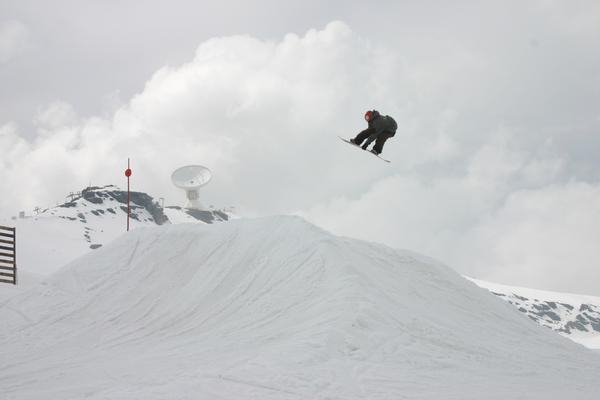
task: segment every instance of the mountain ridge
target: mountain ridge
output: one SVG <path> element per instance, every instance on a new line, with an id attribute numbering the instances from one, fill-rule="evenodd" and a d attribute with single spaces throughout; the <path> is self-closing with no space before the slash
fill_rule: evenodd
<path id="1" fill-rule="evenodd" d="M 600 297 L 539 290 L 520 287 L 515 287 L 467 278 L 513 306 L 537 323 L 589 348 L 600 351 Z"/>
<path id="2" fill-rule="evenodd" d="M 126 231 L 127 211 L 127 192 L 113 185 L 89 187 L 69 196 L 70 200 L 62 204 L 42 210 L 33 216 L 2 221 L 0 223 L 17 227 L 19 263 L 21 269 L 31 276 L 37 275 L 48 276 L 67 263 L 91 250 L 95 250 L 114 240 Z M 194 210 L 175 206 L 163 207 L 148 193 L 132 191 L 130 195 L 130 229 L 174 223 L 220 223 L 236 217 L 228 210 Z"/>

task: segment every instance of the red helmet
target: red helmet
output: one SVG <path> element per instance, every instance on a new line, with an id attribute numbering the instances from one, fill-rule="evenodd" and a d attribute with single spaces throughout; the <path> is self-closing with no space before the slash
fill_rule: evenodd
<path id="1" fill-rule="evenodd" d="M 372 119 L 373 115 L 373 111 L 370 110 L 366 112 L 364 116 L 365 120 L 368 122 Z"/>

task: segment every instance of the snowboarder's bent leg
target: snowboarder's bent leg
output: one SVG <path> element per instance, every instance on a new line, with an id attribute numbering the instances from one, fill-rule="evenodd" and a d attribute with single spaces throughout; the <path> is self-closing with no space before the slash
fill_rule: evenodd
<path id="1" fill-rule="evenodd" d="M 376 154 L 380 154 L 382 152 L 384 144 L 390 137 L 394 136 L 394 133 L 387 131 L 385 131 L 378 135 L 375 145 L 373 146 L 373 150 Z"/>
<path id="2" fill-rule="evenodd" d="M 365 143 L 361 146 L 363 150 L 367 150 L 367 148 L 372 142 L 376 140 L 377 136 L 376 134 L 371 134 L 367 139 Z"/>
<path id="3" fill-rule="evenodd" d="M 369 132 L 366 130 L 361 132 L 352 140 L 356 145 L 360 146 L 364 140 L 368 138 L 370 136 L 370 132 Z"/>

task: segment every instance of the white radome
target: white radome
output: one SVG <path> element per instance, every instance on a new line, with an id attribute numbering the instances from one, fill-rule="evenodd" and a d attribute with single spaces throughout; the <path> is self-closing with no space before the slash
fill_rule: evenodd
<path id="1" fill-rule="evenodd" d="M 186 208 L 203 210 L 206 209 L 199 201 L 199 189 L 207 184 L 211 180 L 212 176 L 210 169 L 200 165 L 189 165 L 178 168 L 171 174 L 171 180 L 175 186 L 186 191 L 187 202 L 185 206 Z"/>

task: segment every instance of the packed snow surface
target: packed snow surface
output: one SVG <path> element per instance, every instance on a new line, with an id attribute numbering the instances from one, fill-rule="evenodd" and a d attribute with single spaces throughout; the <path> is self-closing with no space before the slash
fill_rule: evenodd
<path id="1" fill-rule="evenodd" d="M 596 399 L 600 386 L 600 356 L 538 325 L 506 303 L 447 268 L 428 259 L 376 244 L 334 236 L 296 217 L 271 217 L 258 219 L 240 219 L 217 225 L 187 224 L 139 228 L 78 259 L 40 284 L 0 302 L 0 390 L 4 399 L 310 399 Z"/>

